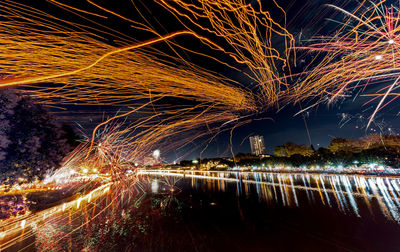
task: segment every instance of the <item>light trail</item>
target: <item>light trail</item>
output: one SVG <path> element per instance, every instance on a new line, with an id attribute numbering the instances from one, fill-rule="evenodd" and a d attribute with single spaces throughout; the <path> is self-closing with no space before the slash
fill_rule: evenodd
<path id="1" fill-rule="evenodd" d="M 208 38 L 189 30 L 175 32 L 162 36 L 146 25 L 140 27 L 158 37 L 144 41 L 132 43 L 123 39 L 122 45 L 112 46 L 102 41 L 101 37 L 82 25 L 62 20 L 49 14 L 22 4 L 17 4 L 7 0 L 0 4 L 1 9 L 0 16 L 6 20 L 0 24 L 0 44 L 7 45 L 0 55 L 0 63 L 3 67 L 4 78 L 0 78 L 0 87 L 17 86 L 33 97 L 48 105 L 95 105 L 122 106 L 129 111 L 108 118 L 98 125 L 92 134 L 92 146 L 98 128 L 117 118 L 121 118 L 125 121 L 132 121 L 128 116 L 137 116 L 139 119 L 113 130 L 111 138 L 126 138 L 126 141 L 115 146 L 119 153 L 130 152 L 128 159 L 139 159 L 160 142 L 186 134 L 188 138 L 182 137 L 180 142 L 175 141 L 175 146 L 181 146 L 207 135 L 225 131 L 229 129 L 225 122 L 238 120 L 243 117 L 241 113 L 254 114 L 262 104 L 257 104 L 253 91 L 239 83 L 214 72 L 199 67 L 179 56 L 174 56 L 151 47 L 161 42 L 167 42 L 182 35 L 194 37 L 210 48 L 224 52 L 223 48 Z M 197 105 L 175 106 L 168 106 L 168 99 L 181 99 Z M 93 5 L 109 14 L 130 22 L 135 22 L 112 11 L 108 11 L 94 2 L 89 2 Z M 54 4 L 69 8 L 66 4 L 58 1 Z M 160 148 L 166 146 L 171 150 L 173 145 L 166 144 Z M 50 84 L 40 84 L 48 81 L 55 82 Z M 76 7 L 70 6 L 72 11 Z"/>
<path id="2" fill-rule="evenodd" d="M 14 245 L 19 241 L 24 240 L 35 234 L 30 230 L 29 232 L 23 233 L 19 235 L 28 226 L 37 226 L 39 222 L 45 221 L 47 219 L 55 215 L 70 209 L 79 209 L 79 203 L 84 201 L 88 201 L 89 196 L 91 200 L 96 199 L 104 195 L 108 190 L 113 183 L 110 182 L 99 187 L 79 198 L 50 208 L 28 216 L 24 217 L 20 219 L 8 221 L 0 221 L 4 230 L 0 236 L 0 249 L 6 249 Z"/>
<path id="3" fill-rule="evenodd" d="M 20 79 L 15 80 L 11 79 L 1 80 L 0 83 L 0 87 L 14 86 L 17 85 L 37 83 L 43 82 L 49 80 L 72 75 L 75 75 L 79 73 L 90 69 L 98 64 L 106 58 L 116 54 L 152 45 L 161 42 L 171 39 L 178 36 L 187 35 L 193 35 L 197 37 L 201 37 L 193 32 L 187 31 L 178 31 L 161 37 L 148 40 L 134 45 L 124 46 L 125 47 L 115 49 L 100 56 L 99 58 L 89 65 L 72 71 L 46 76 L 36 77 L 27 77 Z"/>
<path id="4" fill-rule="evenodd" d="M 294 42 L 294 37 L 289 33 L 285 27 L 286 23 L 286 12 L 274 1 L 275 7 L 282 15 L 285 21 L 283 25 L 280 24 L 273 19 L 270 11 L 264 11 L 260 0 L 252 5 L 243 0 L 225 0 L 216 2 L 211 0 L 199 1 L 171 0 L 156 0 L 159 4 L 174 14 L 184 27 L 190 30 L 198 29 L 218 37 L 226 42 L 225 50 L 229 56 L 233 58 L 238 63 L 246 65 L 252 74 L 246 74 L 250 79 L 255 81 L 260 90 L 260 94 L 258 98 L 265 107 L 276 106 L 281 98 L 281 94 L 282 90 L 285 85 L 285 79 L 281 79 L 278 68 L 286 69 L 290 72 L 291 67 L 288 62 L 290 55 L 293 54 Z M 283 39 L 286 51 L 282 54 L 274 47 L 272 39 L 274 35 Z M 190 24 L 194 26 L 194 29 L 189 28 Z"/>
<path id="5" fill-rule="evenodd" d="M 193 100 L 200 102 L 215 103 L 217 107 L 234 106 L 233 111 L 240 110 L 247 110 L 254 111 L 255 107 L 251 92 L 243 88 L 240 84 L 220 75 L 204 69 L 182 59 L 149 47 L 158 43 L 183 35 L 196 37 L 207 46 L 217 50 L 224 50 L 209 39 L 190 31 L 179 31 L 145 41 L 126 44 L 116 47 L 106 44 L 94 33 L 82 29 L 80 25 L 62 20 L 27 6 L 6 1 L 0 5 L 3 9 L 0 13 L 6 20 L 0 24 L 1 44 L 7 45 L 0 55 L 0 64 L 3 68 L 0 85 L 27 85 L 25 91 L 49 105 L 54 104 L 96 105 L 101 104 L 127 106 L 135 104 L 144 99 L 162 97 L 175 97 Z M 46 81 L 52 81 L 58 84 L 43 86 L 37 84 Z M 77 29 L 72 29 L 66 26 L 74 25 Z M 12 18 L 18 14 L 18 22 Z M 27 26 L 32 28 L 27 31 Z M 144 47 L 148 47 L 145 52 Z M 40 71 L 41 76 L 37 76 Z"/>

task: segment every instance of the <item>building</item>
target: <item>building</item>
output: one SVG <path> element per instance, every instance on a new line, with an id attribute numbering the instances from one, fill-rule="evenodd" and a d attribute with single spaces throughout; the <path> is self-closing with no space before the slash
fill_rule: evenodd
<path id="1" fill-rule="evenodd" d="M 264 138 L 265 137 L 256 135 L 249 138 L 250 140 L 251 152 L 253 155 L 257 155 L 257 156 L 266 154 L 266 148 L 264 142 Z"/>

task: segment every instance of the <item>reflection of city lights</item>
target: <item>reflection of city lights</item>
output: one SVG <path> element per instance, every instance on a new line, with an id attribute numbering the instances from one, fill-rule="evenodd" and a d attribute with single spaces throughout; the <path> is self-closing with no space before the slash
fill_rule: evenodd
<path id="1" fill-rule="evenodd" d="M 332 196 L 336 199 L 341 210 L 345 211 L 350 211 L 360 218 L 359 202 L 356 197 L 362 196 L 369 205 L 372 197 L 379 199 L 381 203 L 381 209 L 388 219 L 396 221 L 400 220 L 398 213 L 398 206 L 393 200 L 398 196 L 391 196 L 400 192 L 399 179 L 395 178 L 370 177 L 358 176 L 315 174 L 293 174 L 287 173 L 283 174 L 275 173 L 260 173 L 256 172 L 252 173 L 242 174 L 234 172 L 214 172 L 214 173 L 198 171 L 198 173 L 187 172 L 179 170 L 171 170 L 167 171 L 163 170 L 143 170 L 139 173 L 144 174 L 162 176 L 183 177 L 197 179 L 205 179 L 201 183 L 214 184 L 216 180 L 220 184 L 231 182 L 242 182 L 245 186 L 252 185 L 257 185 L 257 187 L 266 187 L 262 190 L 257 190 L 257 194 L 266 199 L 270 199 L 271 195 L 268 188 L 270 186 L 279 188 L 282 192 L 286 191 L 287 193 L 279 195 L 275 194 L 275 200 L 284 201 L 287 205 L 299 206 L 299 202 L 296 195 L 296 190 L 305 191 L 308 193 L 316 193 L 323 203 L 330 207 L 335 206 L 331 204 Z M 210 202 L 209 205 L 216 205 L 216 202 Z M 235 177 L 231 177 L 232 173 L 236 173 Z M 173 192 L 174 188 L 170 188 L 169 191 Z M 162 191 L 169 190 L 162 187 Z M 337 171 L 337 167 L 332 166 Z M 294 170 L 299 168 L 292 167 Z M 347 166 L 343 169 L 349 169 Z M 291 190 L 287 190 L 290 186 Z"/>
<path id="2" fill-rule="evenodd" d="M 86 168 L 85 168 L 81 171 L 84 173 L 88 173 L 88 169 Z"/>
<path id="3" fill-rule="evenodd" d="M 151 188 L 152 192 L 154 193 L 158 193 L 159 186 L 158 181 L 159 180 L 155 179 L 152 181 Z"/>
<path id="4" fill-rule="evenodd" d="M 22 220 L 21 224 L 21 228 L 24 228 L 26 223 L 26 220 Z"/>

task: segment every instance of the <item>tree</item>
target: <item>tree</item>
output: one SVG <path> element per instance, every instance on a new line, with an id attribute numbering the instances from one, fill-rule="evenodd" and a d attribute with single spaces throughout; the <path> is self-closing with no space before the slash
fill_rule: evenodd
<path id="1" fill-rule="evenodd" d="M 274 155 L 278 157 L 283 157 L 288 156 L 288 154 L 285 146 L 276 146 L 273 150 Z"/>
<path id="2" fill-rule="evenodd" d="M 257 156 L 252 154 L 244 153 L 239 153 L 234 156 L 236 162 L 244 162 L 242 163 L 247 164 L 252 163 L 252 161 L 257 160 L 257 161 L 261 159 Z"/>
<path id="3" fill-rule="evenodd" d="M 56 123 L 54 117 L 41 105 L 35 102 L 29 97 L 21 95 L 12 90 L 0 90 L 0 103 L 1 107 L 0 112 L 0 172 L 6 174 L 11 181 L 20 178 L 29 181 L 42 178 L 47 171 L 58 168 L 63 158 L 75 147 L 74 141 L 77 136 L 71 130 L 68 126 L 61 126 Z"/>
<path id="4" fill-rule="evenodd" d="M 373 135 L 368 135 L 362 138 L 361 138 L 360 142 L 361 140 L 363 144 L 363 149 L 370 149 L 382 147 L 386 148 L 391 147 L 395 149 L 400 150 L 400 137 L 398 136 L 387 135 L 383 135 L 371 134 Z"/>
<path id="5" fill-rule="evenodd" d="M 11 143 L 8 133 L 11 131 L 10 118 L 14 113 L 14 109 L 17 105 L 20 99 L 15 92 L 8 90 L 3 90 L 0 94 L 0 162 L 6 159 L 7 152 L 8 148 Z"/>
<path id="6" fill-rule="evenodd" d="M 289 157 L 293 155 L 311 156 L 314 152 L 313 149 L 306 145 L 298 145 L 292 142 L 287 142 L 282 146 L 278 146 L 274 148 L 274 154 L 277 156 L 281 157 L 285 156 Z"/>
<path id="7" fill-rule="evenodd" d="M 344 152 L 360 153 L 363 149 L 363 141 L 359 140 L 348 139 L 340 138 L 336 138 L 332 140 L 328 148 L 331 152 L 336 153 L 341 151 Z"/>

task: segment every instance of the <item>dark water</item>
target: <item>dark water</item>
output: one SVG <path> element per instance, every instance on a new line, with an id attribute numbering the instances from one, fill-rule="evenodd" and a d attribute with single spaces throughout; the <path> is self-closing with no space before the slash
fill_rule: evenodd
<path id="1" fill-rule="evenodd" d="M 182 191 L 174 196 L 184 205 L 180 211 L 177 223 L 164 226 L 166 232 L 180 230 L 178 235 L 170 240 L 166 238 L 169 250 L 190 248 L 199 251 L 327 251 L 400 251 L 400 226 L 397 221 L 398 206 L 397 195 L 393 188 L 393 195 L 385 191 L 386 182 L 393 186 L 392 181 L 379 178 L 364 178 L 368 185 L 363 192 L 357 191 L 356 177 L 336 176 L 313 176 L 266 174 L 265 178 L 258 178 L 259 174 L 250 174 L 238 176 L 234 174 L 206 174 L 211 177 L 240 178 L 238 182 L 212 179 L 184 178 L 174 182 Z M 375 194 L 367 190 L 374 187 L 371 179 L 377 183 Z M 330 179 L 337 180 L 333 185 L 327 183 Z M 168 178 L 158 177 L 158 183 Z M 253 181 L 264 182 L 264 184 L 251 183 Z M 336 191 L 330 190 L 332 186 Z"/>
<path id="2" fill-rule="evenodd" d="M 398 222 L 399 206 L 399 178 L 290 174 L 252 173 L 193 173 L 161 175 L 154 173 L 140 176 L 140 181 L 134 188 L 121 184 L 113 185 L 107 195 L 87 203 L 82 202 L 79 208 L 70 210 L 37 223 L 33 229 L 35 240 L 28 249 L 32 251 L 207 251 L 400 251 L 400 226 Z M 26 243 L 17 247 L 26 247 Z"/>

